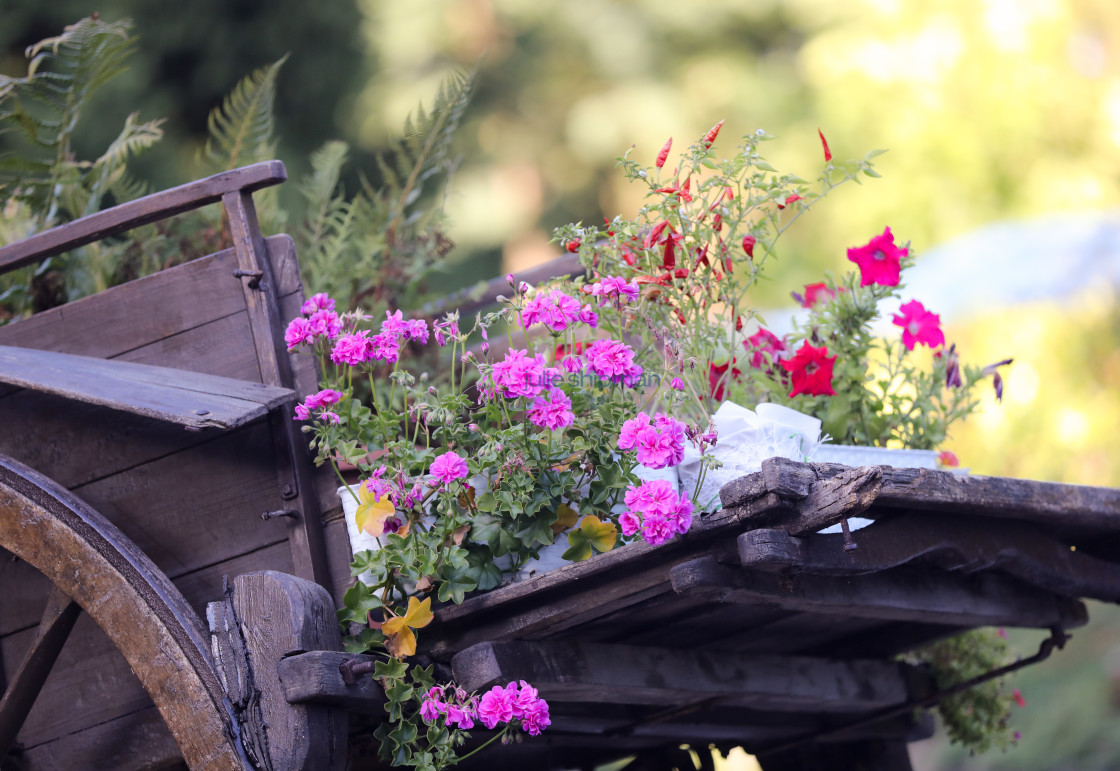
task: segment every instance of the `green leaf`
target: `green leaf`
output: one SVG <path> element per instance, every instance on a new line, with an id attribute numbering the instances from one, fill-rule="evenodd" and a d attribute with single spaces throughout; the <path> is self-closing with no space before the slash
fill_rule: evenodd
<path id="1" fill-rule="evenodd" d="M 408 665 L 404 661 L 397 659 L 389 659 L 389 660 L 376 662 L 374 666 L 374 677 L 398 680 L 404 677 L 408 669 Z"/>
<path id="2" fill-rule="evenodd" d="M 471 574 L 470 568 L 447 570 L 444 581 L 439 585 L 438 596 L 441 602 L 454 601 L 457 605 L 462 603 L 466 592 L 473 591 L 477 585 Z"/>

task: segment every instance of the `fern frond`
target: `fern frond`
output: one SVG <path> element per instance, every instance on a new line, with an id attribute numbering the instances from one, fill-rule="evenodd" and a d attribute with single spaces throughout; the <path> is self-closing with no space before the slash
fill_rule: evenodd
<path id="1" fill-rule="evenodd" d="M 403 139 L 392 144 L 393 166 L 384 158 L 379 158 L 379 165 L 386 178 L 390 197 L 391 218 L 387 231 L 387 240 L 390 245 L 395 241 L 398 229 L 405 223 L 414 223 L 420 218 L 415 215 L 414 206 L 420 199 L 427 181 L 439 175 L 448 173 L 453 165 L 449 160 L 450 145 L 472 95 L 476 80 L 476 71 L 454 73 L 442 83 L 431 111 L 425 111 L 422 106 L 406 120 Z"/>
<path id="2" fill-rule="evenodd" d="M 273 157 L 275 153 L 274 136 L 274 105 L 278 72 L 288 57 L 286 55 L 273 64 L 259 69 L 239 81 L 220 106 L 212 110 L 208 118 L 209 137 L 206 144 L 206 158 L 216 171 L 228 170 Z"/>
<path id="3" fill-rule="evenodd" d="M 163 133 L 160 127 L 164 120 L 160 119 L 137 124 L 138 113 L 132 113 L 127 117 L 122 131 L 99 158 L 93 163 L 91 177 L 93 181 L 89 189 L 89 199 L 84 208 L 83 214 L 91 214 L 99 209 L 104 195 L 116 181 L 124 175 L 126 164 L 130 155 L 134 155 L 152 146 L 162 138 Z"/>

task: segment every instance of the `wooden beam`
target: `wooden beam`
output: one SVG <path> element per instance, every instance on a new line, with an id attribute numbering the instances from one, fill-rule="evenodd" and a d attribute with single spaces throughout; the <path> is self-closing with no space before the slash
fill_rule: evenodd
<path id="1" fill-rule="evenodd" d="M 675 705 L 702 705 L 715 700 L 722 705 L 788 712 L 828 713 L 873 710 L 905 703 L 908 696 L 903 664 L 887 661 L 834 661 L 811 657 L 749 654 L 745 655 L 696 649 L 669 649 L 595 643 L 514 641 L 481 643 L 458 653 L 451 661 L 456 681 L 468 690 L 481 690 L 523 679 L 531 683 L 549 701 L 632 704 L 671 707 Z"/>
<path id="2" fill-rule="evenodd" d="M 185 184 L 104 210 L 0 248 L 0 274 L 126 231 L 133 228 L 218 201 L 230 191 L 252 191 L 283 182 L 286 178 L 285 166 L 279 161 L 266 161 Z"/>
<path id="3" fill-rule="evenodd" d="M 1033 589 L 994 573 L 966 576 L 938 571 L 901 568 L 883 573 L 856 576 L 784 575 L 725 566 L 706 556 L 674 567 L 670 572 L 674 591 L 710 601 L 734 604 L 769 605 L 811 613 L 962 626 L 1012 626 L 1036 628 L 1072 628 L 1087 623 L 1087 613 L 1082 603 Z"/>
<path id="4" fill-rule="evenodd" d="M 314 703 L 342 707 L 351 711 L 365 714 L 384 715 L 385 694 L 378 683 L 370 676 L 359 677 L 353 685 L 347 685 L 340 672 L 340 666 L 356 659 L 368 659 L 373 658 L 339 651 L 326 651 L 321 650 L 300 653 L 282 658 L 277 664 L 277 673 L 286 700 L 291 704 Z"/>
<path id="5" fill-rule="evenodd" d="M 787 570 L 825 575 L 857 575 L 884 571 L 918 561 L 931 568 L 969 573 L 988 569 L 1005 573 L 1041 590 L 1074 597 L 1089 597 L 1110 602 L 1120 602 L 1120 566 L 1069 548 L 1029 523 L 961 516 L 902 513 L 878 520 L 870 526 L 852 534 L 855 549 L 845 549 L 842 536 L 820 534 L 795 537 L 779 529 L 762 529 L 745 532 L 738 537 L 740 560 L 744 566 L 772 572 Z"/>

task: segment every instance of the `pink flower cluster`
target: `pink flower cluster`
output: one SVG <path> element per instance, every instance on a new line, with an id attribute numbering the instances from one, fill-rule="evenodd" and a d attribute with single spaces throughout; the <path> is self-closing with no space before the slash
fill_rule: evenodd
<path id="1" fill-rule="evenodd" d="M 526 350 L 515 349 L 508 351 L 503 361 L 494 363 L 491 376 L 494 390 L 506 398 L 535 397 L 563 376 L 559 371 L 545 366 L 543 354 L 537 354 L 531 359 Z"/>
<path id="2" fill-rule="evenodd" d="M 599 281 L 588 286 L 585 290 L 599 299 L 599 307 L 604 307 L 614 298 L 620 303 L 637 301 L 640 291 L 637 284 L 627 282 L 624 278 L 616 276 L 606 276 Z"/>
<path id="3" fill-rule="evenodd" d="M 678 494 L 673 485 L 664 479 L 646 482 L 636 488 L 630 487 L 623 498 L 629 509 L 619 517 L 619 524 L 624 536 L 632 536 L 641 531 L 642 538 L 652 545 L 659 545 L 668 541 L 675 535 L 687 533 L 692 523 L 693 504 L 686 493 Z"/>
<path id="4" fill-rule="evenodd" d="M 558 290 L 553 290 L 546 294 L 540 294 L 528 301 L 523 309 L 522 317 L 526 327 L 539 323 L 547 326 L 555 332 L 561 332 L 580 320 L 581 305 L 578 300 Z"/>
<path id="5" fill-rule="evenodd" d="M 679 465 L 683 458 L 685 443 L 685 424 L 659 412 L 651 419 L 648 414 L 640 413 L 634 418 L 624 422 L 617 444 L 620 450 L 636 450 L 639 463 L 651 469 L 659 469 Z"/>
<path id="6" fill-rule="evenodd" d="M 316 393 L 308 396 L 303 402 L 296 405 L 294 409 L 295 420 L 308 420 L 316 410 L 323 410 L 317 414 L 319 418 L 338 424 L 341 420 L 338 414 L 322 408 L 338 403 L 344 394 L 334 389 L 323 389 Z"/>
<path id="7" fill-rule="evenodd" d="M 320 341 L 334 341 L 330 353 L 331 361 L 340 365 L 359 366 L 370 361 L 381 360 L 392 364 L 398 360 L 400 344 L 409 339 L 424 345 L 429 337 L 428 323 L 421 319 L 405 320 L 399 310 L 394 313 L 386 312 L 387 319 L 381 324 L 380 333 L 371 337 L 368 329 L 343 334 L 343 321 L 334 310 L 336 301 L 321 293 L 315 295 L 301 306 L 301 316 L 291 321 L 285 333 L 285 341 L 290 352 L 302 345 L 314 345 Z"/>
<path id="8" fill-rule="evenodd" d="M 448 724 L 466 730 L 473 728 L 476 717 L 488 729 L 493 730 L 503 723 L 519 723 L 523 730 L 532 736 L 537 736 L 550 725 L 548 702 L 538 696 L 538 691 L 523 679 L 519 683 L 511 682 L 505 687 L 495 686 L 478 700 L 461 689 L 457 689 L 448 697 L 445 688 L 432 687 L 422 701 L 420 715 L 425 722 L 434 723 L 442 714 Z"/>
<path id="9" fill-rule="evenodd" d="M 641 379 L 644 371 L 642 367 L 634 362 L 634 351 L 627 344 L 612 339 L 596 340 L 585 351 L 584 356 L 588 368 L 602 380 L 635 388 Z"/>
<path id="10" fill-rule="evenodd" d="M 572 425 L 575 419 L 570 398 L 560 388 L 550 387 L 546 396 L 542 394 L 536 396 L 528 411 L 528 417 L 534 425 L 540 426 L 554 431 Z"/>

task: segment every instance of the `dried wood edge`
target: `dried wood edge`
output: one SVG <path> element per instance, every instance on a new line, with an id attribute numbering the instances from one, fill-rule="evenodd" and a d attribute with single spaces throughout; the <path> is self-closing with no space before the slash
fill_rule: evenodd
<path id="1" fill-rule="evenodd" d="M 0 248 L 0 274 L 151 222 L 219 201 L 226 194 L 232 191 L 252 191 L 283 182 L 288 177 L 281 161 L 266 161 L 191 182 L 98 212 Z"/>
<path id="2" fill-rule="evenodd" d="M 882 466 L 882 486 L 875 507 L 882 506 L 1028 520 L 1052 529 L 1087 535 L 1120 533 L 1120 489 L 956 473 L 927 469 L 911 469 Z M 803 464 L 785 458 L 772 458 L 763 462 L 763 471 L 728 484 L 725 506 L 734 506 L 762 492 L 780 491 L 786 501 L 806 497 L 813 486 L 848 471 L 849 467 L 838 464 L 818 463 Z"/>
<path id="3" fill-rule="evenodd" d="M 339 668 L 346 662 L 376 660 L 372 657 L 336 651 L 309 651 L 282 658 L 276 667 L 285 698 L 290 703 L 296 704 L 310 702 L 342 707 L 354 712 L 372 715 L 385 715 L 385 693 L 372 676 L 360 676 L 353 685 L 346 685 Z"/>
<path id="4" fill-rule="evenodd" d="M 593 643 L 508 641 L 481 643 L 459 653 L 451 660 L 455 680 L 469 692 L 526 679 L 547 699 L 559 701 L 657 705 L 668 706 L 718 699 L 720 705 L 752 706 L 779 712 L 821 712 L 873 710 L 905 703 L 911 697 L 909 684 L 922 682 L 922 672 L 897 662 L 866 660 L 834 661 L 816 657 L 764 654 L 748 654 Z"/>
<path id="5" fill-rule="evenodd" d="M 122 533 L 78 498 L 40 474 L 8 458 L 0 457 L 0 545 L 42 572 L 86 611 L 119 649 L 159 709 L 189 765 L 197 771 L 251 769 L 234 738 L 232 718 L 212 666 L 199 620 L 177 589 Z"/>
<path id="6" fill-rule="evenodd" d="M 993 573 L 967 576 L 940 571 L 905 568 L 870 575 L 842 577 L 794 574 L 780 575 L 725 566 L 706 556 L 675 566 L 670 572 L 674 592 L 720 603 L 770 606 L 807 613 L 967 627 L 996 626 L 1069 629 L 1088 623 L 1087 611 L 1081 602 L 1033 589 Z"/>

